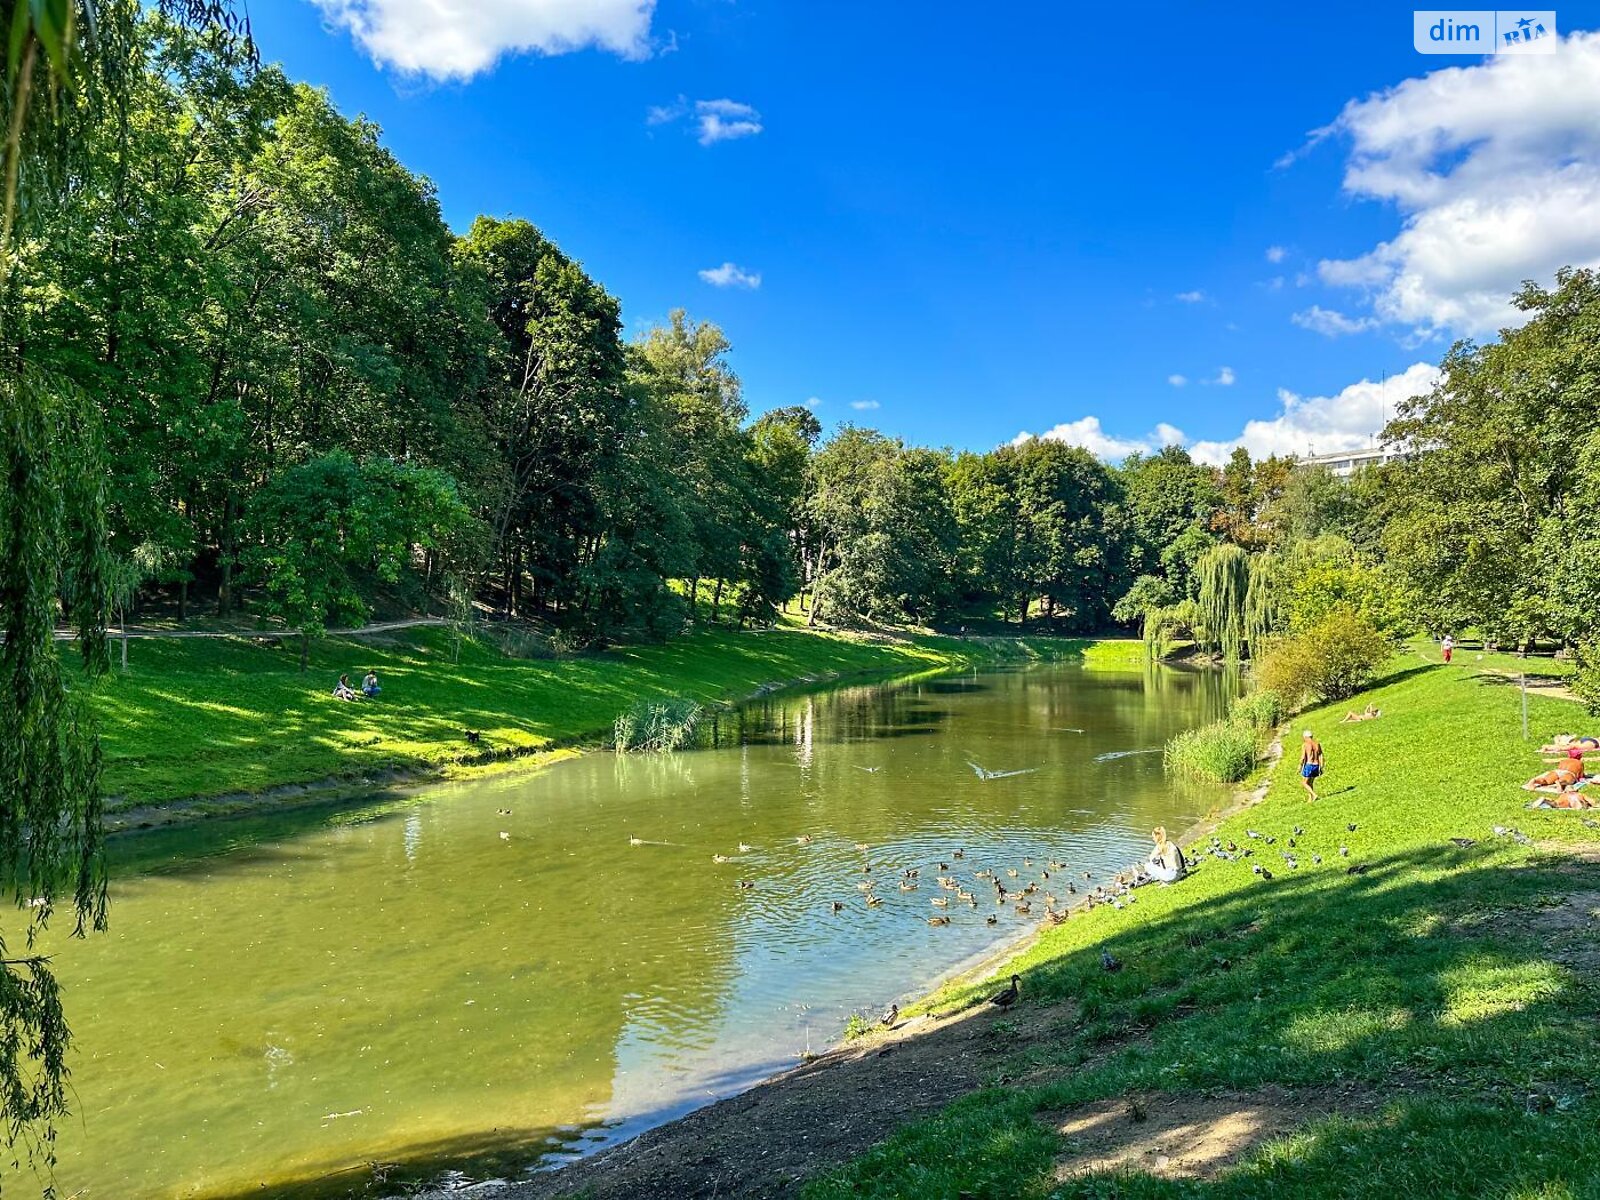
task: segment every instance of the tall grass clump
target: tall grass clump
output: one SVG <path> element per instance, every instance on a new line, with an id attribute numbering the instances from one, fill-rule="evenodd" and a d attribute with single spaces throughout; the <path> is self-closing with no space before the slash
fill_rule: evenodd
<path id="1" fill-rule="evenodd" d="M 1180 733 L 1168 741 L 1164 749 L 1164 767 L 1170 774 L 1221 783 L 1233 783 L 1242 780 L 1254 766 L 1257 756 L 1257 734 L 1250 725 L 1234 720 L 1225 720 Z"/>
<path id="2" fill-rule="evenodd" d="M 1271 689 L 1259 689 L 1235 700 L 1229 710 L 1229 720 L 1249 726 L 1258 734 L 1266 734 L 1278 726 L 1286 716 L 1286 710 L 1280 694 Z"/>
<path id="3" fill-rule="evenodd" d="M 636 701 L 615 719 L 613 744 L 616 751 L 670 752 L 681 748 L 691 742 L 703 712 L 700 703 L 685 697 L 670 696 Z"/>

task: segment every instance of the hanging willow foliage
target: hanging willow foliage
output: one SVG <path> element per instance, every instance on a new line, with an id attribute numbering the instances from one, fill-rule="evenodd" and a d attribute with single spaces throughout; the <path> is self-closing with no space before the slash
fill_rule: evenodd
<path id="1" fill-rule="evenodd" d="M 1245 613 L 1250 579 L 1249 556 L 1241 547 L 1224 543 L 1211 548 L 1196 561 L 1195 573 L 1199 583 L 1197 638 L 1205 648 L 1221 652 L 1227 660 L 1237 661 L 1241 656 L 1246 637 Z"/>
<path id="2" fill-rule="evenodd" d="M 64 607 L 75 625 L 86 676 L 103 674 L 108 664 L 106 633 L 109 608 L 105 549 L 105 470 L 90 404 L 27 375 L 0 381 L 0 623 L 5 635 L 0 658 L 0 788 L 0 883 L 17 913 L 24 952 L 17 954 L 9 925 L 0 924 L 0 1113 L 11 1152 L 52 1163 L 53 1121 L 67 1112 L 66 1052 L 70 1039 L 48 957 L 34 953 L 35 940 L 48 924 L 58 897 L 71 896 L 76 934 L 106 925 L 106 888 L 102 849 L 99 748 L 81 691 L 71 689 L 54 639 L 57 614 Z"/>
<path id="3" fill-rule="evenodd" d="M 1282 626 L 1281 584 L 1283 563 L 1273 554 L 1269 552 L 1252 556 L 1249 561 L 1248 584 L 1243 615 L 1245 639 L 1252 659 L 1258 656 L 1267 638 Z"/>

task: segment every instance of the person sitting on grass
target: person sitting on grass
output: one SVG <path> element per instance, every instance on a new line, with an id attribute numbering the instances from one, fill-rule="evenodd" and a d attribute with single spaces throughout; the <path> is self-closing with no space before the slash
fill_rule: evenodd
<path id="1" fill-rule="evenodd" d="M 1367 721 L 1379 718 L 1382 714 L 1373 702 L 1369 702 L 1364 710 L 1359 713 L 1352 711 L 1342 718 L 1341 723 L 1347 723 Z"/>
<path id="2" fill-rule="evenodd" d="M 1580 809 L 1590 809 L 1595 807 L 1595 801 L 1578 790 L 1579 784 L 1567 784 L 1553 797 L 1540 796 L 1529 802 L 1528 808 L 1561 809 L 1565 810 Z"/>
<path id="3" fill-rule="evenodd" d="M 1146 871 L 1152 879 L 1163 884 L 1170 884 L 1183 878 L 1187 872 L 1187 864 L 1181 848 L 1168 838 L 1165 828 L 1159 825 L 1153 831 L 1154 848 L 1146 864 Z"/>
<path id="4" fill-rule="evenodd" d="M 1542 787 L 1558 786 L 1565 789 L 1577 786 L 1584 776 L 1582 751 L 1574 747 L 1568 751 L 1568 757 L 1555 764 L 1552 769 L 1534 777 L 1523 785 L 1524 789 L 1532 791 Z"/>
<path id="5" fill-rule="evenodd" d="M 375 698 L 382 692 L 374 669 L 369 669 L 363 681 L 361 689 L 363 695 L 369 698 Z"/>
<path id="6" fill-rule="evenodd" d="M 359 698 L 352 687 L 347 674 L 341 674 L 333 692 L 334 697 L 346 701 L 353 701 Z"/>

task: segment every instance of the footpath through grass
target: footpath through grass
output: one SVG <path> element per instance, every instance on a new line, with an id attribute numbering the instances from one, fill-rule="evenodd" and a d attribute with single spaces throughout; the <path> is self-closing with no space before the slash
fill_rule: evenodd
<path id="1" fill-rule="evenodd" d="M 996 1051 L 992 1083 L 807 1186 L 809 1200 L 861 1197 L 1083 1198 L 1329 1196 L 1600 1197 L 1600 1045 L 1596 1017 L 1600 975 L 1600 823 L 1587 813 L 1526 811 L 1519 783 L 1538 770 L 1540 737 L 1593 725 L 1572 702 L 1530 697 L 1531 743 L 1522 740 L 1519 690 L 1459 654 L 1453 667 L 1423 666 L 1407 655 L 1371 697 L 1386 714 L 1372 723 L 1337 725 L 1348 705 L 1300 716 L 1265 801 L 1222 823 L 1216 836 L 1254 854 L 1231 863 L 1197 850 L 1198 871 L 1177 887 L 1142 887 L 1123 911 L 1104 906 L 1051 929 L 1000 974 L 1023 973 L 1023 1000 L 1012 1013 L 980 1012 Z M 1312 727 L 1328 750 L 1322 802 L 1306 804 L 1297 782 L 1295 737 Z M 944 1010 L 981 1000 L 995 984 L 952 987 L 925 1006 Z M 1530 844 L 1491 832 L 1496 823 L 1527 834 Z M 1041 1023 L 1048 1036 L 1019 1037 L 1024 1022 Z M 1102 949 L 1125 964 L 1116 973 L 1102 970 Z"/>
<path id="2" fill-rule="evenodd" d="M 865 639 L 786 628 L 756 632 L 706 631 L 665 644 L 622 647 L 600 655 L 554 660 L 508 658 L 487 645 L 467 641 L 453 663 L 449 632 L 427 628 L 371 637 L 330 639 L 314 644 L 309 672 L 300 672 L 295 639 L 276 644 L 240 639 L 140 640 L 132 648 L 129 672 L 107 678 L 95 696 L 105 758 L 105 784 L 113 811 L 191 798 L 246 793 L 387 769 L 425 771 L 566 744 L 608 730 L 617 714 L 641 696 L 677 694 L 707 703 L 739 698 L 767 686 L 825 680 L 868 672 L 894 673 L 1081 653 L 1087 643 L 1033 639 Z M 340 672 L 358 682 L 369 667 L 379 674 L 384 693 L 375 701 L 341 702 L 330 694 Z M 463 732 L 480 731 L 482 743 L 469 746 Z"/>

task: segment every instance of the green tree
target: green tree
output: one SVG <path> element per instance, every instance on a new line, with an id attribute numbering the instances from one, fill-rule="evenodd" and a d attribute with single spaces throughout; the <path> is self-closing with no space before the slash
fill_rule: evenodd
<path id="1" fill-rule="evenodd" d="M 380 459 L 360 466 L 341 450 L 278 473 L 254 495 L 244 519 L 250 538 L 246 561 L 264 584 L 263 614 L 279 616 L 302 637 L 301 668 L 307 665 L 310 639 L 321 636 L 330 624 L 365 622 L 375 586 L 395 583 L 419 550 L 460 554 L 475 541 L 472 516 L 459 497 L 453 480 L 440 472 Z"/>

